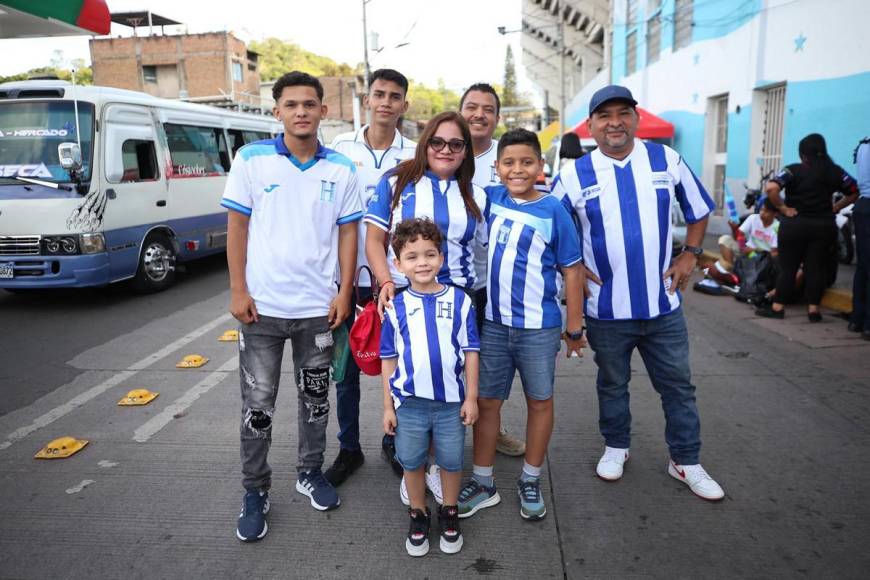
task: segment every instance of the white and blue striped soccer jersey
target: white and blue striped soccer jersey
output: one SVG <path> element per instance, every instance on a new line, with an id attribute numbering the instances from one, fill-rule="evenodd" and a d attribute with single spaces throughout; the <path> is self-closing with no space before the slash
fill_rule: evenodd
<path id="1" fill-rule="evenodd" d="M 247 144 L 237 151 L 227 180 L 221 205 L 250 217 L 248 233 L 246 275 L 248 290 L 255 302 L 259 314 L 286 319 L 312 318 L 327 315 L 330 303 L 337 293 L 334 276 L 338 263 L 339 226 L 359 220 L 363 216 L 355 165 L 346 157 L 320 145 L 310 161 L 301 163 L 289 152 L 280 133 L 276 138 Z"/>
<path id="2" fill-rule="evenodd" d="M 546 194 L 536 200 L 520 202 L 511 197 L 506 186 L 486 187 L 488 203 L 485 215 L 489 232 L 488 255 L 488 298 L 485 315 L 487 320 L 515 328 L 539 329 L 561 326 L 562 320 L 558 300 L 557 267 L 566 268 L 581 262 L 581 250 L 576 228 L 568 212 L 556 197 Z"/>
<path id="3" fill-rule="evenodd" d="M 456 179 L 442 180 L 429 171 L 416 183 L 409 184 L 402 193 L 398 204 L 391 216 L 391 203 L 396 180 L 395 176 L 388 174 L 383 177 L 369 203 L 363 222 L 393 233 L 398 222 L 409 219 L 427 217 L 438 226 L 445 239 L 441 249 L 445 259 L 437 277 L 440 283 L 453 285 L 467 289 L 473 288 L 475 279 L 473 260 L 475 244 L 485 244 L 486 232 L 485 223 L 474 218 L 467 210 Z M 390 244 L 387 258 L 393 280 L 397 286 L 407 286 L 409 281 L 396 268 L 393 262 L 395 256 Z M 486 195 L 481 188 L 472 185 L 474 199 L 482 214 L 486 203 Z"/>
<path id="4" fill-rule="evenodd" d="M 631 154 L 623 160 L 615 160 L 596 150 L 564 167 L 553 183 L 553 193 L 577 215 L 581 233 L 584 263 L 602 280 L 602 285 L 588 284 L 592 295 L 586 299 L 585 314 L 600 320 L 652 319 L 677 309 L 680 304 L 679 292 L 668 294 L 670 282 L 662 279 L 670 264 L 672 248 L 672 213 L 675 198 L 689 224 L 694 223 L 706 217 L 716 205 L 678 153 L 666 146 L 636 139 Z"/>
<path id="5" fill-rule="evenodd" d="M 497 185 L 501 183 L 496 171 L 497 151 L 498 141 L 492 139 L 490 147 L 486 151 L 475 157 L 475 172 L 472 181 L 474 184 L 482 188 Z M 487 250 L 485 246 L 477 246 L 474 255 L 475 282 L 473 290 L 477 290 L 486 286 L 487 280 L 486 276 L 487 268 Z"/>
<path id="6" fill-rule="evenodd" d="M 418 293 L 409 288 L 395 296 L 392 309 L 385 309 L 380 346 L 381 359 L 397 358 L 397 368 L 389 380 L 395 408 L 409 396 L 445 402 L 462 402 L 465 398 L 464 365 L 466 351 L 480 351 L 473 301 L 462 289 L 445 285 L 443 289 L 431 294 Z"/>
<path id="7" fill-rule="evenodd" d="M 371 197 L 374 193 L 380 179 L 387 170 L 395 168 L 400 162 L 414 157 L 416 143 L 404 137 L 396 130 L 394 139 L 390 147 L 385 150 L 373 150 L 366 141 L 365 136 L 369 125 L 365 125 L 357 131 L 345 133 L 337 136 L 333 141 L 330 148 L 348 157 L 357 168 L 357 173 L 362 199 L 362 207 L 366 208 Z M 365 238 L 366 228 L 361 225 L 359 232 L 357 267 L 368 264 L 365 249 Z M 369 274 L 364 270 L 360 275 L 359 286 L 370 286 Z"/>

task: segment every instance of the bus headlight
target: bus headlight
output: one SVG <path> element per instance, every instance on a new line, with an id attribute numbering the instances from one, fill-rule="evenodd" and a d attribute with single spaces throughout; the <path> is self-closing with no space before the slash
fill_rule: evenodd
<path id="1" fill-rule="evenodd" d="M 81 253 L 88 254 L 100 253 L 105 251 L 105 240 L 102 233 L 88 233 L 80 235 L 80 243 Z"/>
<path id="2" fill-rule="evenodd" d="M 78 236 L 72 235 L 53 235 L 42 238 L 43 248 L 43 254 L 54 255 L 73 255 L 79 253 L 79 247 Z"/>

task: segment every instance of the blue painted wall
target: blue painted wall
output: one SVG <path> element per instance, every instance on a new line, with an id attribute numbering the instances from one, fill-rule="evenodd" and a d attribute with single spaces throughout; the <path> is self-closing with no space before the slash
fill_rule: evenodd
<path id="1" fill-rule="evenodd" d="M 658 115 L 675 125 L 674 149 L 681 154 L 685 161 L 696 175 L 700 176 L 703 165 L 705 115 L 679 111 L 668 111 Z"/>
<path id="2" fill-rule="evenodd" d="M 762 6 L 761 0 L 732 0 L 728 1 L 716 0 L 695 0 L 694 5 L 692 42 L 714 39 L 722 37 L 736 30 L 745 24 L 759 12 Z"/>
<path id="3" fill-rule="evenodd" d="M 728 114 L 726 178 L 745 180 L 748 176 L 752 110 L 750 106 L 741 106 L 741 112 L 737 113 L 733 111 Z"/>
<path id="4" fill-rule="evenodd" d="M 788 83 L 786 90 L 786 104 L 783 143 L 783 160 L 785 164 L 798 162 L 798 143 L 806 134 L 817 132 L 825 137 L 830 157 L 847 171 L 853 172 L 852 152 L 861 138 L 870 135 L 870 108 L 867 103 L 870 93 L 870 71 L 859 75 L 814 81 Z"/>

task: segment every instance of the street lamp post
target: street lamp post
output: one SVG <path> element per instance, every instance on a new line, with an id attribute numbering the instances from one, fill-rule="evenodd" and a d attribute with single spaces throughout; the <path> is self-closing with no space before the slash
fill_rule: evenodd
<path id="1" fill-rule="evenodd" d="M 364 70 L 365 74 L 364 85 L 367 94 L 368 90 L 368 85 L 370 73 L 370 69 L 368 49 L 368 32 L 367 28 L 366 5 L 370 0 L 362 0 L 362 13 L 364 45 Z"/>

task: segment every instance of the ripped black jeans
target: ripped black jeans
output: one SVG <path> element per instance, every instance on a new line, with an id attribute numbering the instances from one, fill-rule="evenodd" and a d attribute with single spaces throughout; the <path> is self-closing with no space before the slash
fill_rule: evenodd
<path id="1" fill-rule="evenodd" d="M 241 446 L 242 484 L 246 490 L 266 490 L 270 488 L 272 471 L 267 458 L 272 438 L 272 425 L 285 342 L 288 338 L 291 342 L 298 399 L 298 450 L 297 471 L 305 471 L 321 468 L 326 444 L 326 433 L 329 411 L 328 390 L 333 341 L 326 317 L 302 319 L 283 319 L 259 315 L 259 322 L 241 325 L 239 340 L 239 361 L 242 407 L 242 417 L 240 431 Z"/>

